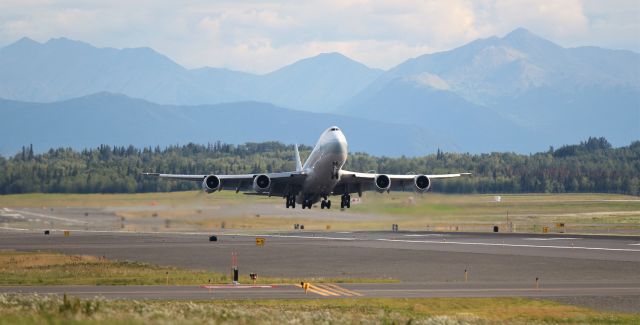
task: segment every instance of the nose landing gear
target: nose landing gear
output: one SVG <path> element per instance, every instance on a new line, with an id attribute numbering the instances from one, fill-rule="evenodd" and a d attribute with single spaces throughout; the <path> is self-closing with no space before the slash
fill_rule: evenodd
<path id="1" fill-rule="evenodd" d="M 337 161 L 333 161 L 332 164 L 332 168 L 331 179 L 339 179 L 339 173 L 340 167 L 339 169 L 339 164 Z"/>
<path id="2" fill-rule="evenodd" d="M 331 201 L 326 199 L 321 201 L 321 209 L 326 209 L 324 208 L 330 209 L 331 207 Z"/>
<path id="3" fill-rule="evenodd" d="M 313 203 L 312 200 L 308 199 L 304 199 L 306 200 L 303 200 L 302 205 L 302 209 L 309 208 L 307 209 L 311 209 Z"/>
<path id="4" fill-rule="evenodd" d="M 295 201 L 295 195 L 288 195 L 286 198 L 286 208 L 290 208 L 290 207 L 295 209 L 296 202 Z"/>

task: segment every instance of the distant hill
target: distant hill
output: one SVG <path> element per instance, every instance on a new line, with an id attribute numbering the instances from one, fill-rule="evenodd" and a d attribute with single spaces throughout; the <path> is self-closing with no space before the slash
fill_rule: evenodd
<path id="1" fill-rule="evenodd" d="M 24 38 L 12 44 L 0 49 L 0 98 L 34 102 L 51 102 L 79 97 L 101 92 L 117 93 L 162 104 L 191 105 L 253 100 L 273 103 L 279 106 L 322 112 L 330 111 L 361 90 L 381 74 L 381 70 L 371 69 L 340 54 L 335 53 L 321 54 L 315 57 L 305 59 L 265 75 L 258 75 L 216 68 L 187 69 L 149 48 L 116 49 L 112 48 L 97 48 L 89 44 L 64 38 L 52 39 L 43 44 Z"/>
<path id="2" fill-rule="evenodd" d="M 159 105 L 142 100 L 108 93 L 101 93 L 66 101 L 51 103 L 29 103 L 5 100 L 0 100 L 0 120 L 3 126 L 0 130 L 0 154 L 7 156 L 17 153 L 22 146 L 32 144 L 37 152 L 63 146 L 78 149 L 96 147 L 102 144 L 125 146 L 131 144 L 138 147 L 177 144 L 214 142 L 218 140 L 229 143 L 275 140 L 287 143 L 314 145 L 321 133 L 332 124 L 342 127 L 348 139 L 350 152 L 358 151 L 393 156 L 408 155 L 413 156 L 435 151 L 439 145 L 438 138 L 417 127 L 380 122 L 345 116 L 297 111 L 257 102 L 242 102 L 226 104 L 191 106 Z"/>
<path id="3" fill-rule="evenodd" d="M 592 135 L 603 135 L 618 145 L 640 138 L 640 54 L 628 51 L 610 50 L 593 47 L 563 48 L 524 29 L 517 29 L 503 37 L 481 39 L 450 51 L 424 55 L 407 61 L 388 71 L 337 110 L 347 114 L 404 123 L 413 118 L 415 124 L 427 123 L 437 128 L 437 123 L 445 123 L 441 127 L 445 135 L 460 139 L 472 137 L 474 133 L 487 131 L 482 125 L 495 124 L 494 136 L 518 134 L 521 129 L 528 134 L 513 139 L 527 144 L 542 143 L 571 143 Z M 460 128 L 448 121 L 459 120 Z M 472 127 L 475 121 L 479 127 Z"/>

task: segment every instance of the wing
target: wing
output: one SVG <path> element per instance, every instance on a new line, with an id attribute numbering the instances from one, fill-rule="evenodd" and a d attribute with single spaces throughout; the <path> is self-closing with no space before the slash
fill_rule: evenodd
<path id="1" fill-rule="evenodd" d="M 215 175 L 220 179 L 221 185 L 221 190 L 235 190 L 235 192 L 252 190 L 254 178 L 260 175 L 267 175 L 270 179 L 272 183 L 269 192 L 259 194 L 279 196 L 300 190 L 307 175 L 302 172 L 282 172 L 280 173 L 252 174 L 226 175 Z M 143 173 L 143 175 L 175 180 L 203 182 L 206 175 L 163 174 L 159 173 Z"/>
<path id="2" fill-rule="evenodd" d="M 344 170 L 342 170 L 340 174 L 340 180 L 334 189 L 333 193 L 337 195 L 347 193 L 357 193 L 361 194 L 362 192 L 375 190 L 374 182 L 376 177 L 382 174 L 352 172 Z M 389 177 L 391 184 L 390 190 L 399 191 L 412 190 L 415 177 L 421 175 L 405 175 L 383 174 Z M 451 174 L 438 174 L 426 175 L 430 180 L 439 179 L 445 179 L 471 175 L 471 173 L 455 173 Z"/>

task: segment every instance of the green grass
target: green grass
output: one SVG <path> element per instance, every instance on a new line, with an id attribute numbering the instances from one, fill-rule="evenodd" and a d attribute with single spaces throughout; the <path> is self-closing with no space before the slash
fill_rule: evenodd
<path id="1" fill-rule="evenodd" d="M 169 267 L 158 266 L 139 262 L 113 261 L 91 256 L 71 256 L 57 253 L 0 251 L 0 285 L 165 285 L 200 285 L 210 283 L 227 283 L 231 282 L 230 275 L 220 273 Z M 295 278 L 260 277 L 257 283 L 291 283 L 296 284 L 302 281 L 315 282 L 347 283 L 398 282 L 392 279 L 334 278 L 309 278 L 305 279 Z M 248 275 L 242 275 L 239 280 L 243 283 L 252 283 Z"/>
<path id="2" fill-rule="evenodd" d="M 556 223 L 564 223 L 579 232 L 581 225 L 596 224 L 603 224 L 602 229 L 609 226 L 618 227 L 628 227 L 640 233 L 640 198 L 631 196 L 600 194 L 561 194 L 501 195 L 501 202 L 495 202 L 494 195 L 454 195 L 432 194 L 419 195 L 407 193 L 393 193 L 389 195 L 381 195 L 367 192 L 362 204 L 354 204 L 351 209 L 354 213 L 383 215 L 395 218 L 402 229 L 414 229 L 418 227 L 425 229 L 426 225 L 436 226 L 441 225 L 505 224 L 507 220 L 525 228 L 534 226 L 552 226 Z"/>
<path id="3" fill-rule="evenodd" d="M 546 301 L 517 298 L 440 298 L 418 299 L 329 299 L 307 300 L 248 300 L 200 301 L 118 301 L 98 299 L 81 300 L 69 297 L 16 295 L 0 295 L 0 324 L 147 324 L 151 323 L 184 324 L 340 324 L 550 324 L 639 324 L 640 315 L 598 311 Z"/>

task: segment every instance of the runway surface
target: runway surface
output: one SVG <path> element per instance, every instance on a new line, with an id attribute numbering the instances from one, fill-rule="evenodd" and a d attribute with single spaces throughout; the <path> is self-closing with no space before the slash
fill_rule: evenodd
<path id="1" fill-rule="evenodd" d="M 369 284 L 337 284 L 336 291 L 345 290 L 357 293 L 353 295 L 322 295 L 316 292 L 305 294 L 302 289 L 294 286 L 277 286 L 273 288 L 207 288 L 178 286 L 162 287 L 87 287 L 83 286 L 45 287 L 1 287 L 0 292 L 73 293 L 82 296 L 100 295 L 111 298 L 226 299 L 350 297 L 488 297 L 503 296 L 548 297 L 599 297 L 604 300 L 619 296 L 631 306 L 629 311 L 640 311 L 640 289 L 640 237 L 603 236 L 472 233 L 395 232 L 297 232 L 254 234 L 228 231 L 218 234 L 219 242 L 208 242 L 209 233 L 133 233 L 114 231 L 74 231 L 66 238 L 60 229 L 47 236 L 39 231 L 0 227 L 0 249 L 57 251 L 69 254 L 88 254 L 120 260 L 133 260 L 156 264 L 225 272 L 229 272 L 232 252 L 237 253 L 240 272 L 244 274 L 255 272 L 264 277 L 292 277 L 312 280 L 319 278 L 388 278 L 403 281 L 399 283 Z M 265 238 L 265 246 L 256 246 L 255 237 Z M 324 284 L 317 284 L 325 293 L 334 290 Z M 539 290 L 534 288 L 535 278 L 539 278 Z M 463 282 L 466 269 L 469 282 Z"/>

